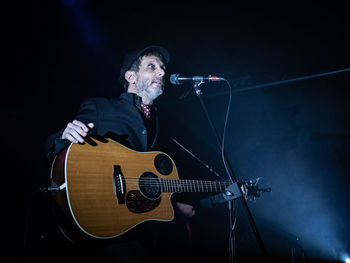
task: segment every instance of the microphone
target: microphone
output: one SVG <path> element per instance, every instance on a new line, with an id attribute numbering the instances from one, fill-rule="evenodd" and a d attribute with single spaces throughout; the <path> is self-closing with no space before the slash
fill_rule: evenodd
<path id="1" fill-rule="evenodd" d="M 184 82 L 205 82 L 222 81 L 226 79 L 224 78 L 218 77 L 209 75 L 208 77 L 199 76 L 187 77 L 183 77 L 178 74 L 172 74 L 170 77 L 170 82 L 175 85 L 179 85 L 183 83 Z"/>

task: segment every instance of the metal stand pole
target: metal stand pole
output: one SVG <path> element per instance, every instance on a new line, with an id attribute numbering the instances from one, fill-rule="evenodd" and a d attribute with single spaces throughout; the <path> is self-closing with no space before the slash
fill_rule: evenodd
<path id="1" fill-rule="evenodd" d="M 268 255 L 260 235 L 257 228 L 253 217 L 242 192 L 241 188 L 239 188 L 241 195 L 240 200 L 248 217 L 250 224 L 263 255 L 266 259 Z M 198 97 L 202 107 L 208 120 L 216 138 L 220 151 L 222 148 L 222 144 L 215 128 L 208 113 L 207 109 L 201 97 L 202 93 L 198 86 L 204 82 L 194 82 L 194 89 L 197 96 Z M 229 170 L 232 183 L 236 183 L 237 179 L 233 171 L 232 167 L 230 163 L 226 157 L 225 151 L 223 154 Z M 230 224 L 230 231 L 232 231 L 233 223 L 234 220 L 233 215 L 233 200 L 229 201 Z M 232 261 L 234 260 L 233 249 L 231 246 L 231 251 L 232 255 L 230 255 Z M 233 245 L 233 234 L 231 237 L 231 245 Z"/>

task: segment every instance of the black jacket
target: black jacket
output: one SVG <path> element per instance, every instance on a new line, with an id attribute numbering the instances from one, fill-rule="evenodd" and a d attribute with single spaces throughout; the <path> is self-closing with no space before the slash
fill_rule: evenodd
<path id="1" fill-rule="evenodd" d="M 90 122 L 94 123 L 94 128 L 88 133 L 91 135 L 97 135 L 111 138 L 123 144 L 128 147 L 138 151 L 148 151 L 154 148 L 158 135 L 158 120 L 156 107 L 152 107 L 151 118 L 149 119 L 145 118 L 141 106 L 141 98 L 134 94 L 125 92 L 121 94 L 119 98 L 91 98 L 83 101 L 77 114 L 75 119 L 87 124 Z M 69 140 L 60 138 L 64 130 L 63 129 L 48 138 L 45 145 L 46 151 L 46 157 L 50 162 L 61 151 L 70 144 Z"/>

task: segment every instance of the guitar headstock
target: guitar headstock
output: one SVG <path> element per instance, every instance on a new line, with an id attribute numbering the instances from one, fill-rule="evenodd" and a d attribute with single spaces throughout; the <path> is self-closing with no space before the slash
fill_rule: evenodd
<path id="1" fill-rule="evenodd" d="M 259 181 L 263 178 L 261 177 L 253 179 L 246 181 L 240 182 L 241 184 L 242 190 L 245 198 L 250 201 L 256 201 L 256 199 L 260 198 L 262 192 L 271 192 L 271 187 L 265 188 L 259 188 Z"/>

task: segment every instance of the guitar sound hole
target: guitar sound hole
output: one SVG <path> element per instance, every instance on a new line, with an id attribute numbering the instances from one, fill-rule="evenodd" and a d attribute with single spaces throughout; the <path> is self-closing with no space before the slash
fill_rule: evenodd
<path id="1" fill-rule="evenodd" d="M 158 179 L 157 175 L 151 172 L 145 172 L 140 176 L 139 181 L 139 187 L 140 191 L 146 198 L 153 199 L 158 199 L 161 194 L 161 188 L 160 183 Z"/>

